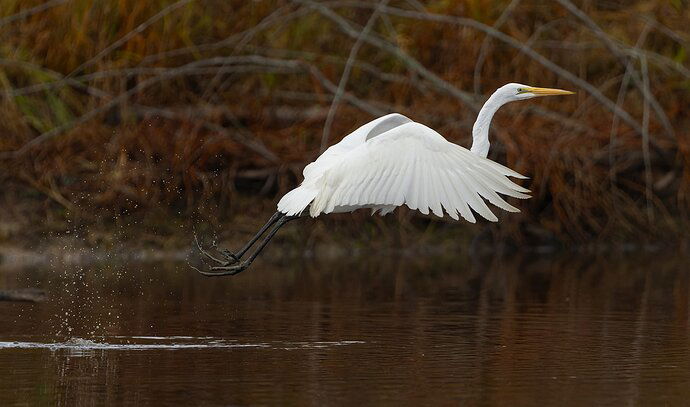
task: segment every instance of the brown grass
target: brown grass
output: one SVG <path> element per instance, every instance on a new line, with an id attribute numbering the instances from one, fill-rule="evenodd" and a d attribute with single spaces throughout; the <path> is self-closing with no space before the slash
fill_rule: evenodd
<path id="1" fill-rule="evenodd" d="M 0 5 L 0 82 L 4 95 L 0 103 L 2 200 L 29 228 L 64 230 L 75 224 L 108 227 L 121 223 L 155 222 L 166 235 L 165 223 L 188 223 L 188 219 L 225 223 L 241 212 L 260 218 L 271 212 L 276 199 L 299 182 L 301 168 L 318 154 L 326 114 L 355 38 L 344 32 L 343 21 L 358 31 L 368 20 L 377 2 L 323 2 L 328 8 L 309 8 L 309 2 L 259 2 L 199 0 L 189 2 L 116 0 L 98 2 L 75 0 L 31 11 L 44 1 L 4 0 Z M 482 99 L 473 92 L 485 94 L 510 81 L 578 90 L 578 96 L 508 105 L 495 117 L 491 157 L 529 176 L 534 198 L 520 204 L 523 214 L 503 216 L 493 235 L 525 241 L 556 240 L 569 243 L 639 239 L 681 239 L 690 224 L 688 195 L 690 183 L 690 123 L 685 112 L 690 101 L 690 71 L 686 57 L 690 36 L 690 11 L 685 2 L 633 1 L 601 5 L 575 3 L 592 21 L 584 20 L 557 2 L 519 1 L 508 15 L 501 16 L 509 3 L 482 0 L 428 3 L 427 11 L 445 19 L 426 19 L 411 0 L 390 1 L 357 54 L 331 132 L 329 145 L 379 112 L 398 111 L 435 128 L 451 140 L 468 146 L 471 124 Z M 539 54 L 525 54 L 501 39 L 485 36 L 498 20 L 496 30 Z M 616 119 L 602 97 L 617 103 L 630 119 Z M 574 75 L 578 82 L 546 67 L 544 60 Z M 412 229 L 428 228 L 428 221 L 411 220 Z M 477 27 L 451 17 L 462 17 L 486 25 Z M 476 59 L 485 54 L 485 62 L 476 73 Z M 357 216 L 360 227 L 366 217 Z"/>

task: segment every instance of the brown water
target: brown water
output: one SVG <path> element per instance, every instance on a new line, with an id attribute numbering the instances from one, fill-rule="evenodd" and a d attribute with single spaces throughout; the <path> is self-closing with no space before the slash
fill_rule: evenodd
<path id="1" fill-rule="evenodd" d="M 0 288 L 39 286 L 49 292 L 45 303 L 0 303 L 0 405 L 409 405 L 689 405 L 690 393 L 690 260 L 655 254 L 617 258 L 578 256 L 471 260 L 464 258 L 362 258 L 315 262 L 301 260 L 283 264 L 256 263 L 252 270 L 233 278 L 207 279 L 192 273 L 185 264 L 101 265 L 24 270 L 0 269 Z"/>

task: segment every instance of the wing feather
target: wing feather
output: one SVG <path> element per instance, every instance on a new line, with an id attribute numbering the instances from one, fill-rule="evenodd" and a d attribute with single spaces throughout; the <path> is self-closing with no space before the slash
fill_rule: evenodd
<path id="1" fill-rule="evenodd" d="M 498 220 L 483 200 L 475 188 L 468 183 L 465 176 L 460 176 L 455 180 L 461 189 L 463 197 L 472 209 L 487 220 L 495 222 Z"/>
<path id="2" fill-rule="evenodd" d="M 466 220 L 471 223 L 476 223 L 476 219 L 470 208 L 470 207 L 467 201 L 463 196 L 463 188 L 458 182 L 454 182 L 454 180 L 458 175 L 454 175 L 453 177 L 448 179 L 450 184 L 453 189 L 455 198 L 458 205 L 461 216 Z M 451 171 L 454 174 L 455 172 Z"/>
<path id="3" fill-rule="evenodd" d="M 419 198 L 421 195 L 420 189 L 422 184 L 418 183 L 422 176 L 419 157 L 414 156 L 412 167 L 405 181 L 406 185 L 403 189 L 405 196 L 405 201 L 411 209 L 416 210 L 420 209 Z"/>
<path id="4" fill-rule="evenodd" d="M 451 195 L 452 195 L 458 211 L 463 218 L 471 223 L 475 223 L 476 220 L 469 207 L 465 199 L 463 198 L 458 185 L 453 181 L 457 175 L 453 169 L 453 164 L 447 155 L 440 156 L 441 164 L 450 169 L 449 171 L 450 175 L 446 180 L 451 189 Z"/>
<path id="5" fill-rule="evenodd" d="M 429 194 L 427 187 L 428 183 L 424 181 L 428 178 L 427 170 L 427 166 L 425 161 L 420 160 L 420 164 L 418 173 L 416 174 L 416 178 L 415 182 L 420 186 L 417 189 L 417 200 L 418 210 L 425 215 L 429 214 L 428 202 L 427 202 Z"/>
<path id="6" fill-rule="evenodd" d="M 445 174 L 439 177 L 438 180 L 442 190 L 441 191 L 443 199 L 442 204 L 445 210 L 451 218 L 455 220 L 459 220 L 457 206 L 457 199 L 449 184 L 449 177 Z"/>
<path id="7" fill-rule="evenodd" d="M 483 175 L 491 188 L 502 194 L 518 198 L 525 199 L 531 197 L 526 194 L 531 191 L 514 183 L 506 177 L 491 171 L 492 170 L 481 165 L 477 165 L 473 168 Z"/>
<path id="8" fill-rule="evenodd" d="M 476 174 L 476 177 L 473 179 L 480 195 L 494 205 L 509 212 L 519 212 L 519 210 L 506 202 L 491 188 L 487 187 L 485 178 L 480 174 Z"/>
<path id="9" fill-rule="evenodd" d="M 427 166 L 430 173 L 430 177 L 428 178 L 432 193 L 429 199 L 431 206 L 432 211 L 435 215 L 439 217 L 443 217 L 442 200 L 446 200 L 442 196 L 440 183 L 438 179 L 442 176 L 439 172 L 437 167 L 431 166 Z"/>
<path id="10" fill-rule="evenodd" d="M 428 215 L 430 211 L 441 218 L 446 213 L 454 219 L 459 219 L 459 215 L 471 223 L 477 221 L 472 211 L 491 221 L 498 220 L 483 199 L 504 210 L 515 212 L 519 210 L 505 201 L 499 194 L 520 198 L 528 198 L 528 190 L 512 182 L 508 177 L 525 178 L 513 170 L 471 152 L 446 140 L 442 136 L 426 126 L 411 121 L 382 133 L 351 150 L 336 164 L 325 171 L 317 183 L 319 192 L 311 205 L 310 212 L 312 216 L 331 212 L 338 207 L 361 206 L 375 209 L 405 204 L 410 208 Z"/>

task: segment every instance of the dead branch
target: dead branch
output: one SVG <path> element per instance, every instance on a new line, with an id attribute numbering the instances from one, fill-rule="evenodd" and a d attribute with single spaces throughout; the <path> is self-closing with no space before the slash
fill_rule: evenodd
<path id="1" fill-rule="evenodd" d="M 340 100 L 344 92 L 347 83 L 349 79 L 354 60 L 361 46 L 364 39 L 372 28 L 381 11 L 381 7 L 387 4 L 389 0 L 381 0 L 372 13 L 364 27 L 357 37 L 351 49 L 342 74 L 328 112 L 323 129 L 321 141 L 320 150 L 322 152 L 327 148 L 328 144 L 331 125 L 337 111 Z"/>
<path id="2" fill-rule="evenodd" d="M 46 294 L 44 290 L 35 288 L 26 288 L 28 289 L 4 290 L 0 290 L 0 301 L 32 302 L 41 302 L 46 300 Z"/>
<path id="3" fill-rule="evenodd" d="M 50 0 L 42 4 L 25 10 L 23 10 L 18 13 L 0 19 L 0 27 L 2 26 L 25 18 L 42 12 L 54 7 L 61 5 L 67 2 L 69 0 Z"/>

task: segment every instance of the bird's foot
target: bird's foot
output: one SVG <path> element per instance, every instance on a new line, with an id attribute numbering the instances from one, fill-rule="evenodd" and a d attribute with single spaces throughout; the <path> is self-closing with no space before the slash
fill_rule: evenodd
<path id="1" fill-rule="evenodd" d="M 201 246 L 201 245 L 196 234 L 194 234 L 195 242 L 200 253 L 206 258 L 212 261 L 217 264 L 221 267 L 227 267 L 239 262 L 240 258 L 232 252 L 226 249 L 222 249 L 218 250 L 215 245 L 212 247 L 222 255 L 223 259 L 220 259 L 211 254 Z"/>
<path id="2" fill-rule="evenodd" d="M 210 271 L 202 271 L 197 268 L 192 266 L 197 272 L 205 276 L 211 277 L 224 276 L 232 276 L 240 273 L 248 268 L 250 264 L 249 262 L 241 262 L 235 265 L 223 266 L 214 266 L 210 267 Z"/>
<path id="3" fill-rule="evenodd" d="M 229 266 L 239 262 L 240 258 L 228 249 L 220 249 L 219 251 L 223 256 L 226 260 L 223 266 Z"/>

